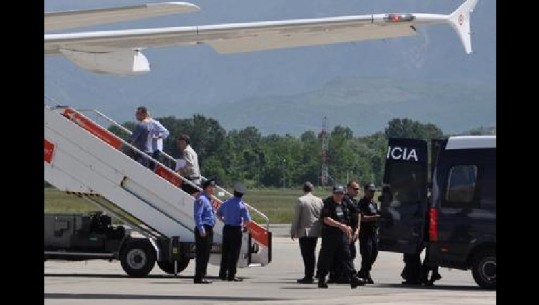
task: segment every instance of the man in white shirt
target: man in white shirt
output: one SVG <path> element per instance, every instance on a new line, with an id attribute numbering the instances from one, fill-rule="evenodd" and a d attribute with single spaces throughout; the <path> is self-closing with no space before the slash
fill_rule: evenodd
<path id="1" fill-rule="evenodd" d="M 176 145 L 179 150 L 183 153 L 183 159 L 186 164 L 179 168 L 178 172 L 181 176 L 198 186 L 201 182 L 201 178 L 197 154 L 194 150 L 190 145 L 190 137 L 185 134 L 181 134 L 176 141 Z M 182 190 L 190 194 L 196 193 L 198 190 L 187 182 L 183 182 L 181 186 Z"/>

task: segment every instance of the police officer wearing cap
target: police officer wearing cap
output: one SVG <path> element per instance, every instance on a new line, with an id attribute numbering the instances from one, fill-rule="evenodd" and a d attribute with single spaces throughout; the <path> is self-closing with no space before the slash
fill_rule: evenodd
<path id="1" fill-rule="evenodd" d="M 223 238 L 222 245 L 222 254 L 220 266 L 219 276 L 221 280 L 236 281 L 242 281 L 241 278 L 236 277 L 236 268 L 242 244 L 242 234 L 243 228 L 247 226 L 251 220 L 249 212 L 242 199 L 242 197 L 246 191 L 245 187 L 242 183 L 238 182 L 234 184 L 234 193 L 232 197 L 222 203 L 219 207 L 216 214 L 225 224 L 222 233 Z"/>
<path id="2" fill-rule="evenodd" d="M 321 212 L 322 225 L 322 243 L 319 258 L 318 267 L 319 275 L 318 288 L 328 288 L 326 281 L 326 276 L 331 268 L 335 258 L 340 258 L 343 263 L 344 272 L 350 273 L 350 280 L 351 288 L 355 288 L 359 285 L 364 284 L 355 274 L 351 257 L 349 245 L 353 234 L 352 229 L 349 225 L 351 216 L 347 206 L 343 204 L 343 199 L 345 190 L 342 185 L 333 186 L 333 194 L 324 201 L 324 205 Z"/>
<path id="3" fill-rule="evenodd" d="M 346 192 L 343 198 L 343 205 L 345 205 L 350 212 L 350 223 L 348 224 L 352 229 L 352 239 L 349 245 L 352 263 L 356 257 L 356 242 L 359 236 L 360 222 L 361 219 L 359 207 L 355 198 L 359 193 L 360 188 L 358 180 L 353 179 L 348 182 L 346 186 Z M 350 279 L 349 278 L 350 275 L 343 271 L 343 261 L 338 261 L 334 263 L 334 270 L 330 272 L 330 278 L 329 282 L 333 281 L 339 283 L 349 283 Z"/>
<path id="4" fill-rule="evenodd" d="M 195 284 L 209 284 L 211 281 L 204 279 L 206 272 L 210 254 L 211 246 L 213 242 L 213 228 L 215 224 L 215 217 L 211 201 L 214 194 L 214 189 L 216 185 L 215 179 L 209 179 L 202 184 L 203 191 L 199 194 L 194 202 L 194 219 L 196 226 L 194 229 L 196 248 L 196 263 L 194 281 Z"/>
<path id="5" fill-rule="evenodd" d="M 378 226 L 377 222 L 380 217 L 376 204 L 373 199 L 376 189 L 375 185 L 373 183 L 369 183 L 364 186 L 364 197 L 358 201 L 358 205 L 361 212 L 361 218 L 359 235 L 360 253 L 362 258 L 361 261 L 361 268 L 358 272 L 358 277 L 363 278 L 366 283 L 370 284 L 374 284 L 370 272 L 378 254 Z"/>

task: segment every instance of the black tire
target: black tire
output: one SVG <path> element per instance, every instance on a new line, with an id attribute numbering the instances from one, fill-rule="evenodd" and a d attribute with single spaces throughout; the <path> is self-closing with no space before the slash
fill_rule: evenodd
<path id="1" fill-rule="evenodd" d="M 496 289 L 496 251 L 492 249 L 489 249 L 478 252 L 474 257 L 472 263 L 472 274 L 475 281 L 481 288 L 490 289 Z"/>
<path id="2" fill-rule="evenodd" d="M 128 242 L 125 246 L 120 255 L 121 266 L 128 275 L 134 277 L 144 277 L 148 275 L 155 265 L 156 259 L 156 254 L 154 248 L 148 240 L 144 239 L 136 239 Z"/>
<path id="3" fill-rule="evenodd" d="M 166 273 L 169 274 L 174 274 L 174 264 L 173 262 L 165 261 L 158 261 L 157 263 L 160 269 Z M 183 258 L 177 262 L 177 273 L 179 273 L 186 269 L 189 263 L 190 259 L 188 258 Z"/>

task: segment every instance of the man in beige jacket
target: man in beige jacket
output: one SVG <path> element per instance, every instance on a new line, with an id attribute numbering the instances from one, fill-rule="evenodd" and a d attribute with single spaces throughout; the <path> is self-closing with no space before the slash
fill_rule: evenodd
<path id="1" fill-rule="evenodd" d="M 323 204 L 322 199 L 312 194 L 314 187 L 312 183 L 308 181 L 306 181 L 303 186 L 304 195 L 298 198 L 295 208 L 295 212 L 292 221 L 290 233 L 291 235 L 291 239 L 299 238 L 299 243 L 304 265 L 304 278 L 296 280 L 298 283 L 305 284 L 313 283 L 314 271 L 316 263 L 315 251 L 318 239 L 321 233 L 320 214 Z"/>

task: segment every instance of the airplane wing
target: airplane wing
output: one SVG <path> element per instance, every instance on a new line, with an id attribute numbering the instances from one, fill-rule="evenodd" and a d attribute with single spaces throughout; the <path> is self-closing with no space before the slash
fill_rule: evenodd
<path id="1" fill-rule="evenodd" d="M 111 8 L 75 11 L 69 11 L 45 13 L 45 24 L 44 22 L 45 32 L 61 30 L 71 28 L 96 25 L 124 21 L 128 21 L 140 19 L 160 16 L 179 13 L 188 13 L 200 10 L 200 8 L 194 4 L 183 2 L 169 2 L 165 3 L 158 3 Z"/>
<path id="2" fill-rule="evenodd" d="M 416 13 L 376 14 L 309 19 L 196 26 L 90 32 L 63 34 L 45 34 L 45 54 L 62 54 L 83 68 L 102 73 L 129 74 L 137 74 L 149 71 L 149 64 L 140 50 L 145 48 L 170 46 L 207 44 L 220 53 L 231 53 L 283 48 L 390 38 L 415 35 L 417 26 L 436 24 L 450 24 L 458 34 L 467 54 L 472 52 L 469 17 L 478 0 L 467 0 L 450 15 Z M 123 66 L 119 66 L 120 61 Z"/>

